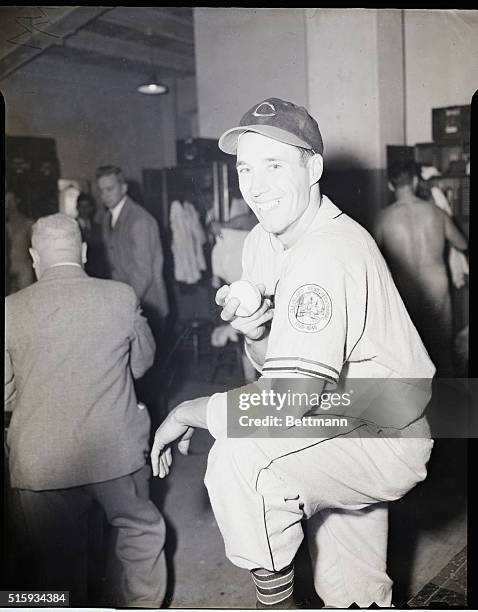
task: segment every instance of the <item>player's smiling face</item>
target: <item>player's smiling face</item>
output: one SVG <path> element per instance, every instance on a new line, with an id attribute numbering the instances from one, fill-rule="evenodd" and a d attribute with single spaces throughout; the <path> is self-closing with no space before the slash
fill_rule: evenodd
<path id="1" fill-rule="evenodd" d="M 292 232 L 309 205 L 310 193 L 310 175 L 308 164 L 302 164 L 300 151 L 295 147 L 253 132 L 246 132 L 239 137 L 237 151 L 237 167 L 240 190 L 245 200 L 256 215 L 263 228 L 283 239 Z"/>

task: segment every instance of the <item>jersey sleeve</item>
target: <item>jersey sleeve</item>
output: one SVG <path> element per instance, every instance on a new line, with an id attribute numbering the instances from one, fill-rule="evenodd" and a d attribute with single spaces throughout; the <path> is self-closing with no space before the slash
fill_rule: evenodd
<path id="1" fill-rule="evenodd" d="M 206 420 L 207 418 L 207 427 L 211 435 L 216 439 L 227 437 L 227 392 L 213 394 L 209 399 L 207 405 Z"/>
<path id="2" fill-rule="evenodd" d="M 346 258 L 334 256 L 333 248 L 315 247 L 309 243 L 296 252 L 291 253 L 281 275 L 277 288 L 274 314 L 266 357 L 261 375 L 268 377 L 317 377 L 333 383 L 337 382 L 347 357 L 363 333 L 366 318 L 367 292 L 366 271 L 360 260 L 345 264 Z"/>

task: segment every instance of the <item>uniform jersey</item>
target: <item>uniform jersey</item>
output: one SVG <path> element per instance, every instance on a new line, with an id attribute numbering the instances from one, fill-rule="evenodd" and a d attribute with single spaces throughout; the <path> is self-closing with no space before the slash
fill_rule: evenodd
<path id="1" fill-rule="evenodd" d="M 317 377 L 336 383 L 342 373 L 349 378 L 432 378 L 435 369 L 408 314 L 385 262 L 374 240 L 366 230 L 344 213 L 324 195 L 321 205 L 312 223 L 304 235 L 287 251 L 278 239 L 258 225 L 248 234 L 243 251 L 243 278 L 266 286 L 266 295 L 274 296 L 274 313 L 262 375 L 266 377 L 293 377 L 297 375 Z"/>
<path id="2" fill-rule="evenodd" d="M 386 574 L 388 518 L 385 502 L 399 498 L 424 478 L 433 442 L 428 437 L 428 427 L 413 401 L 420 392 L 420 379 L 430 379 L 435 370 L 412 323 L 375 242 L 366 230 L 338 209 L 326 196 L 309 228 L 291 248 L 285 249 L 276 237 L 257 226 L 248 234 L 243 251 L 243 278 L 265 286 L 267 295 L 274 297 L 274 311 L 262 376 L 269 378 L 306 378 L 325 380 L 329 386 L 359 378 L 374 391 L 379 378 L 391 381 L 395 392 L 385 398 L 373 396 L 376 412 L 352 421 L 339 431 L 316 427 L 301 437 L 299 426 L 290 436 L 234 436 L 228 431 L 226 393 L 212 395 L 207 406 L 207 427 L 216 440 L 209 454 L 205 480 L 215 517 L 225 542 L 226 555 L 235 564 L 246 569 L 262 568 L 276 572 L 292 563 L 303 537 L 301 520 L 317 515 L 319 521 L 308 526 L 309 546 L 313 557 L 315 586 L 326 606 L 343 608 L 354 602 L 365 608 L 375 601 L 380 606 L 391 606 L 392 582 Z M 381 431 L 382 412 L 397 414 L 407 426 L 407 435 L 395 437 Z M 363 426 L 362 420 L 378 424 L 376 433 Z M 404 383 L 404 378 L 413 378 L 411 384 Z"/>

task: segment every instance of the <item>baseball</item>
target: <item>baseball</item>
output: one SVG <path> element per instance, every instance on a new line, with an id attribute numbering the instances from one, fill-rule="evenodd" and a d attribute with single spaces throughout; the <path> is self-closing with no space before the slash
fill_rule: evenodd
<path id="1" fill-rule="evenodd" d="M 255 313 L 261 305 L 262 301 L 262 297 L 260 292 L 256 286 L 246 280 L 240 280 L 232 283 L 229 287 L 229 293 L 225 299 L 226 303 L 232 298 L 237 298 L 240 302 L 235 314 L 240 317 L 246 317 Z"/>

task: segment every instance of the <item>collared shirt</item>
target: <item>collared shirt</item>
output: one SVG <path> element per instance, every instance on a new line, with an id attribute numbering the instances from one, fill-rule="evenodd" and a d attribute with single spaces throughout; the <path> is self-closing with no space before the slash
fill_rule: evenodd
<path id="1" fill-rule="evenodd" d="M 126 201 L 127 196 L 125 195 L 116 206 L 112 209 L 110 209 L 111 215 L 111 227 L 113 228 L 115 225 L 124 205 Z"/>

